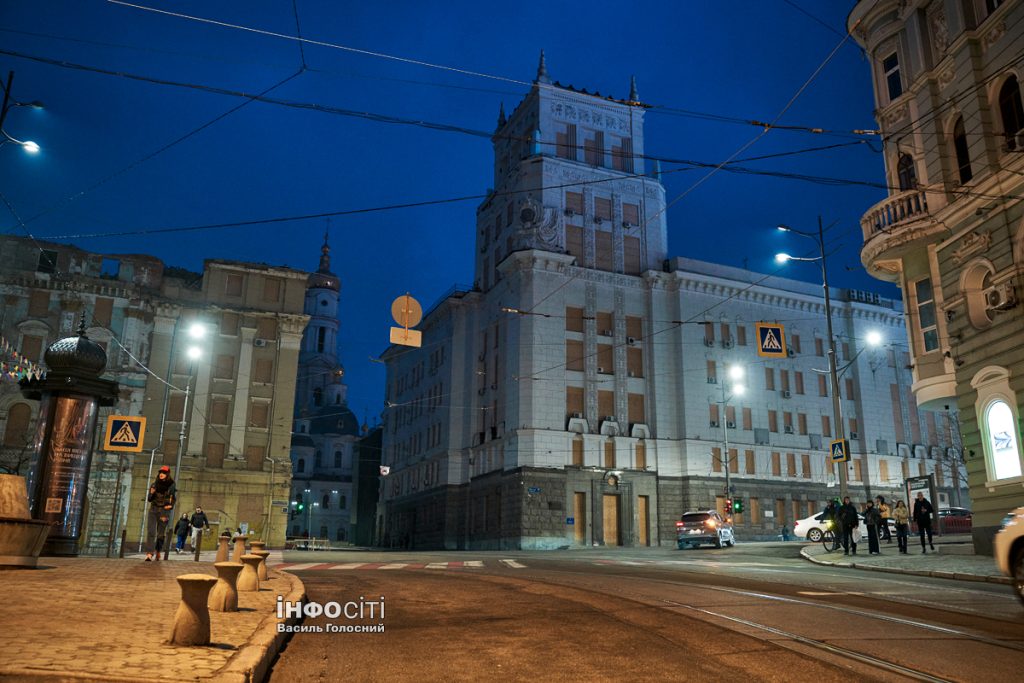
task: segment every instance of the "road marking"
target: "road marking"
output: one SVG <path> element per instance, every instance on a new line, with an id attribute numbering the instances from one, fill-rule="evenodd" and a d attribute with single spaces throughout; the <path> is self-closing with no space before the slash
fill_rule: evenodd
<path id="1" fill-rule="evenodd" d="M 312 567 L 318 566 L 323 563 L 305 563 L 292 565 L 286 567 L 287 571 L 297 571 L 306 570 Z"/>
<path id="2" fill-rule="evenodd" d="M 425 569 L 446 569 L 448 564 L 447 562 L 437 562 L 435 563 L 430 563 L 426 565 Z"/>
<path id="3" fill-rule="evenodd" d="M 365 563 L 347 563 L 333 566 L 332 569 L 345 570 L 349 570 L 358 568 L 364 566 Z"/>
<path id="4" fill-rule="evenodd" d="M 841 593 L 828 592 L 808 591 L 798 591 L 798 594 L 802 595 L 811 596 L 829 596 L 840 595 Z"/>
<path id="5" fill-rule="evenodd" d="M 384 570 L 391 569 L 402 569 L 408 566 L 406 563 L 392 563 L 387 565 L 382 566 L 378 568 Z"/>
<path id="6" fill-rule="evenodd" d="M 483 561 L 465 561 L 464 563 L 465 567 L 470 568 L 483 568 Z"/>
<path id="7" fill-rule="evenodd" d="M 511 568 L 525 568 L 526 566 L 514 560 L 510 559 L 501 559 L 500 562 Z"/>

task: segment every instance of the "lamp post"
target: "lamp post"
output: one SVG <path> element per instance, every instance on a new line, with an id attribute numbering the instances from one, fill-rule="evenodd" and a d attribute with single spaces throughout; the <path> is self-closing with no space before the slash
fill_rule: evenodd
<path id="1" fill-rule="evenodd" d="M 731 486 L 731 458 L 729 454 L 728 427 L 728 403 L 735 396 L 742 396 L 745 392 L 745 386 L 740 383 L 744 376 L 744 369 L 740 366 L 734 365 L 729 368 L 727 381 L 721 383 L 722 396 L 721 405 L 723 406 L 721 420 L 723 428 L 723 440 L 724 444 L 723 459 L 725 467 L 725 476 L 726 480 L 725 489 L 726 499 L 730 498 L 732 493 Z M 727 515 L 732 511 L 726 510 Z M 731 394 L 726 392 L 731 389 Z"/>
<path id="2" fill-rule="evenodd" d="M 26 151 L 32 154 L 38 153 L 41 150 L 38 144 L 29 140 L 22 141 L 15 138 L 8 134 L 3 128 L 6 117 L 10 109 L 17 106 L 25 106 L 40 109 L 43 107 L 42 103 L 35 101 L 28 103 L 18 102 L 11 97 L 11 90 L 14 76 L 14 72 L 10 70 L 4 90 L 3 103 L 0 107 L 0 146 L 9 141 L 21 146 Z"/>
<path id="3" fill-rule="evenodd" d="M 775 258 L 778 263 L 783 264 L 789 261 L 820 261 L 823 289 L 828 342 L 828 359 L 836 437 L 840 440 L 845 439 L 845 429 L 843 424 L 837 370 L 835 341 L 833 330 L 830 295 L 827 272 L 825 247 L 821 217 L 819 215 L 817 233 L 806 232 L 794 229 L 784 225 L 779 225 L 777 230 L 793 233 L 815 241 L 819 249 L 819 257 L 797 257 L 784 253 L 777 254 Z M 840 498 L 845 498 L 848 493 L 848 466 L 844 461 L 839 468 Z"/>
<path id="4" fill-rule="evenodd" d="M 307 522 L 305 530 L 306 534 L 307 542 L 310 537 L 311 517 L 311 510 L 312 504 L 310 498 L 311 489 L 307 488 L 304 491 L 304 500 L 307 510 Z"/>

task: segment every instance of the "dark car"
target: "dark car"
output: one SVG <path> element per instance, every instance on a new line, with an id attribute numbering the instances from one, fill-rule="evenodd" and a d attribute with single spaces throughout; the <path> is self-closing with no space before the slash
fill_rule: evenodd
<path id="1" fill-rule="evenodd" d="M 725 546 L 732 547 L 735 542 L 734 530 L 731 523 L 714 510 L 686 512 L 676 524 L 677 532 L 677 548 L 695 547 L 703 543 L 709 543 L 718 548 Z"/>

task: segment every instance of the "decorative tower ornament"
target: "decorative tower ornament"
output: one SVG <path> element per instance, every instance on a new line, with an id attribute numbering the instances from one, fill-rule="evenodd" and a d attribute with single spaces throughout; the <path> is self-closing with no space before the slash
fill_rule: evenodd
<path id="1" fill-rule="evenodd" d="M 551 80 L 548 74 L 546 65 L 544 49 L 541 49 L 540 56 L 535 83 L 550 84 Z"/>
<path id="2" fill-rule="evenodd" d="M 507 121 L 503 103 L 502 101 L 500 105 L 498 120 L 497 123 L 497 129 L 501 129 L 505 125 Z"/>
<path id="3" fill-rule="evenodd" d="M 629 100 L 629 104 L 634 105 L 639 103 L 639 98 L 637 90 L 636 77 L 631 75 L 630 87 Z"/>

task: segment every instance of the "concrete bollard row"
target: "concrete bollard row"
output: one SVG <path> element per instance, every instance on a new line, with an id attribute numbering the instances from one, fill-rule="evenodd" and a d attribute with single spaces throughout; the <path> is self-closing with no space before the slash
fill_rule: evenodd
<path id="1" fill-rule="evenodd" d="M 266 543 L 262 541 L 252 541 L 252 553 L 245 554 L 246 536 L 238 535 L 233 539 L 223 534 L 220 538 L 215 565 L 217 577 L 201 574 L 187 574 L 176 577 L 181 590 L 181 600 L 175 614 L 169 640 L 171 644 L 187 646 L 202 646 L 210 644 L 210 611 L 223 612 L 238 612 L 238 592 L 259 591 L 260 581 L 270 580 L 266 562 L 270 552 L 265 549 Z M 232 539 L 234 543 L 232 560 L 227 562 L 229 543 Z"/>

